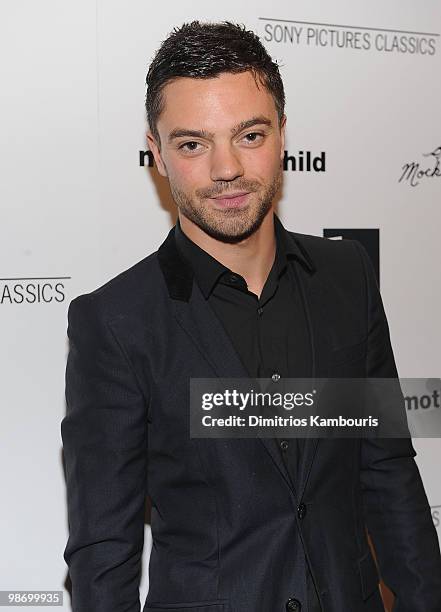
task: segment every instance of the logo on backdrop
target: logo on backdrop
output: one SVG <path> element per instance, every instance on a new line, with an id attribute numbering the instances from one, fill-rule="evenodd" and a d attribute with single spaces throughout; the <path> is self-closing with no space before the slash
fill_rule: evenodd
<path id="1" fill-rule="evenodd" d="M 425 388 L 420 392 L 410 394 L 405 394 L 404 398 L 406 410 L 414 412 L 419 411 L 423 412 L 428 411 L 433 411 L 441 408 L 441 379 L 428 378 L 425 384 Z"/>
<path id="2" fill-rule="evenodd" d="M 311 172 L 322 173 L 326 171 L 326 151 L 321 151 L 318 155 L 310 151 L 299 150 L 296 154 L 291 154 L 285 149 L 283 163 L 283 171 L 304 172 Z M 154 158 L 152 152 L 148 150 L 139 150 L 139 165 L 142 167 L 146 166 L 150 168 L 154 167 Z"/>
<path id="3" fill-rule="evenodd" d="M 402 172 L 398 182 L 404 182 L 413 187 L 418 186 L 421 182 L 427 178 L 441 177 L 441 145 L 428 153 L 423 153 L 422 156 L 426 159 L 419 161 L 406 162 L 401 168 Z"/>
<path id="4" fill-rule="evenodd" d="M 330 48 L 338 48 L 348 50 L 377 52 L 427 56 L 435 55 L 440 34 L 435 32 L 410 31 L 392 28 L 353 25 L 331 24 L 265 17 L 258 17 L 263 27 L 263 38 L 265 42 L 270 42 L 290 44 L 296 46 Z"/>
<path id="5" fill-rule="evenodd" d="M 57 302 L 63 302 L 65 299 L 65 280 L 69 280 L 72 277 L 26 277 L 24 278 L 0 278 L 0 305 L 13 304 L 35 304 Z"/>
<path id="6" fill-rule="evenodd" d="M 359 241 L 366 249 L 374 266 L 378 285 L 380 284 L 379 267 L 380 267 L 379 258 L 379 229 L 375 228 L 362 229 L 356 228 L 325 228 L 323 231 L 323 236 L 332 239 L 354 239 Z"/>
<path id="7" fill-rule="evenodd" d="M 283 163 L 283 171 L 310 172 L 310 171 L 317 172 L 326 172 L 326 152 L 322 151 L 319 155 L 314 156 L 311 151 L 304 151 L 300 150 L 297 155 L 290 155 L 285 149 Z"/>

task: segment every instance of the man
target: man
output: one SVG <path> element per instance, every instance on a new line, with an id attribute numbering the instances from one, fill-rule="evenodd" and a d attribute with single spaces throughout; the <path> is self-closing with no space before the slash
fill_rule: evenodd
<path id="1" fill-rule="evenodd" d="M 395 612 L 439 612 L 441 608 L 441 566 L 439 545 L 410 439 L 335 439 L 281 440 L 274 438 L 215 439 L 189 438 L 189 378 L 269 377 L 276 384 L 285 377 L 397 377 L 386 318 L 370 258 L 357 240 L 332 241 L 286 230 L 274 211 L 274 200 L 281 183 L 285 131 L 284 92 L 278 69 L 254 34 L 232 23 L 208 24 L 194 22 L 174 31 L 157 52 L 147 75 L 148 141 L 159 172 L 168 179 L 179 217 L 159 249 L 100 288 L 70 303 L 68 333 L 71 342 L 66 373 L 67 414 L 61 425 L 66 465 L 70 535 L 64 555 L 70 571 L 74 612 L 134 612 L 140 609 L 138 588 L 143 544 L 145 495 L 151 498 L 152 549 L 149 570 L 149 591 L 144 611 L 229 612 L 377 612 L 384 610 L 378 586 L 379 573 L 396 596 Z M 369 549 L 366 526 L 375 544 L 379 571 Z"/>

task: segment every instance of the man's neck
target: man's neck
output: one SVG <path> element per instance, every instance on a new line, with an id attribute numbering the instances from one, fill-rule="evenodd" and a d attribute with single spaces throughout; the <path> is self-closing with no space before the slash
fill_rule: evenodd
<path id="1" fill-rule="evenodd" d="M 179 214 L 180 226 L 185 235 L 201 248 L 221 263 L 244 278 L 250 291 L 260 296 L 262 290 L 275 259 L 276 245 L 274 226 L 273 209 L 270 209 L 258 229 L 249 237 L 238 243 L 225 243 L 210 236 L 194 223 L 183 215 Z"/>

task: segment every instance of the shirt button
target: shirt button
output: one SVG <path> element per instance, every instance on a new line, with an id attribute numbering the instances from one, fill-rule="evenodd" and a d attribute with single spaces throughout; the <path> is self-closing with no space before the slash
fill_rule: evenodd
<path id="1" fill-rule="evenodd" d="M 274 373 L 271 378 L 275 382 L 279 380 L 280 378 L 280 374 L 276 373 Z"/>
<path id="2" fill-rule="evenodd" d="M 284 440 L 283 439 L 280 443 L 280 448 L 281 446 L 282 450 L 287 450 L 289 446 L 289 445 L 288 441 Z"/>
<path id="3" fill-rule="evenodd" d="M 293 598 L 289 598 L 286 603 L 286 611 L 289 612 L 300 612 L 301 608 L 301 604 L 298 599 Z"/>
<path id="4" fill-rule="evenodd" d="M 264 314 L 263 313 L 263 307 L 259 307 L 257 310 L 257 313 L 260 315 Z"/>
<path id="5" fill-rule="evenodd" d="M 235 283 L 237 283 L 239 279 L 237 275 L 233 274 L 232 273 L 229 277 L 230 282 Z"/>
<path id="6" fill-rule="evenodd" d="M 305 504 L 303 502 L 301 503 L 300 503 L 297 509 L 297 514 L 299 519 L 303 519 L 305 517 L 307 508 Z"/>

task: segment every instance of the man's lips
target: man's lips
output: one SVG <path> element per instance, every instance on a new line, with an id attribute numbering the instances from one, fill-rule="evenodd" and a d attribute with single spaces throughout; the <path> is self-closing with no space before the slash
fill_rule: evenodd
<path id="1" fill-rule="evenodd" d="M 219 205 L 226 208 L 231 208 L 238 207 L 245 203 L 250 192 L 241 191 L 239 192 L 231 192 L 227 193 L 211 198 L 213 200 Z"/>

